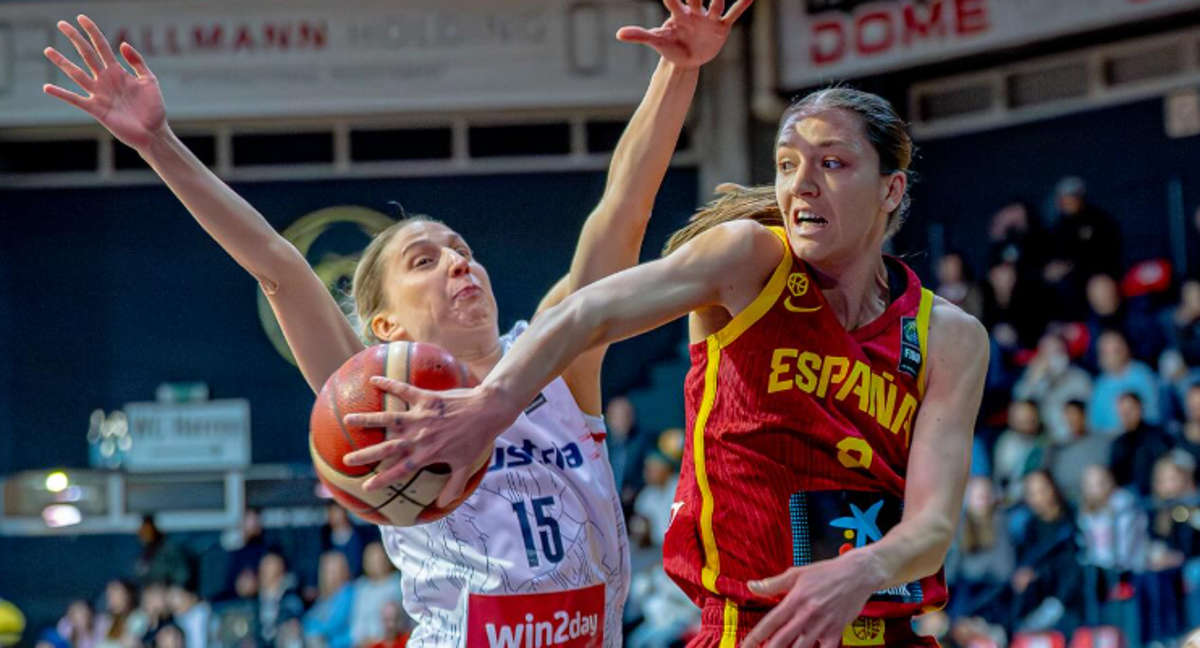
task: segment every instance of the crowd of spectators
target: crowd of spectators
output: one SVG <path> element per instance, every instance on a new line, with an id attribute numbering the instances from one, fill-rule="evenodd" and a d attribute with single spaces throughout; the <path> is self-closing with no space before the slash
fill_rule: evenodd
<path id="1" fill-rule="evenodd" d="M 970 481 L 957 539 L 945 566 L 952 596 L 948 609 L 923 619 L 920 625 L 950 645 L 1003 645 L 1019 633 L 1048 632 L 1067 640 L 1080 628 L 1115 626 L 1130 646 L 1169 645 L 1200 622 L 1200 500 L 1196 489 L 1200 441 L 1200 266 L 1173 267 L 1169 259 L 1139 259 L 1125 267 L 1116 221 L 1088 201 L 1082 179 L 1066 178 L 1057 185 L 1055 214 L 1041 219 L 1018 201 L 999 209 L 992 221 L 983 283 L 974 282 L 963 255 L 951 253 L 939 261 L 937 293 L 980 318 L 991 332 L 992 355 L 983 410 L 976 431 Z M 1192 224 L 1200 234 L 1199 210 Z"/>
<path id="2" fill-rule="evenodd" d="M 292 558 L 319 562 L 315 582 L 307 585 L 290 566 L 286 550 L 266 540 L 258 510 L 247 510 L 236 546 L 227 552 L 227 577 L 221 590 L 203 599 L 196 590 L 195 558 L 163 536 L 148 516 L 137 533 L 144 549 L 129 571 L 133 578 L 110 580 L 98 602 L 84 597 L 71 602 L 59 623 L 39 633 L 35 646 L 45 648 L 403 648 L 413 624 L 403 610 L 399 579 L 373 527 L 354 524 L 342 507 L 332 504 L 327 507 L 328 520 L 322 529 L 320 555 L 297 555 Z"/>

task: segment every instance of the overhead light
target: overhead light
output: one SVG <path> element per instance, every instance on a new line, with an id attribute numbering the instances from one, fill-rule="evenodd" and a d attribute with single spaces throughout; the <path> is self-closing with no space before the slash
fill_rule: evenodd
<path id="1" fill-rule="evenodd" d="M 69 479 L 67 474 L 62 471 L 56 471 L 51 473 L 46 477 L 45 486 L 47 490 L 53 493 L 58 493 L 63 491 L 69 487 Z"/>

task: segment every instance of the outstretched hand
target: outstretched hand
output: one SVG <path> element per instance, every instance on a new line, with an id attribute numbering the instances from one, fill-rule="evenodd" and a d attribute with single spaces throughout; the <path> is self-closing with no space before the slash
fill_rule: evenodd
<path id="1" fill-rule="evenodd" d="M 872 580 L 872 568 L 859 560 L 864 555 L 851 551 L 839 557 L 802 567 L 793 567 L 776 576 L 747 584 L 751 592 L 761 597 L 778 601 L 773 610 L 757 624 L 742 644 L 745 648 L 757 648 L 764 645 L 768 648 L 827 648 L 836 648 L 841 642 L 844 629 L 860 615 L 876 584 Z"/>
<path id="2" fill-rule="evenodd" d="M 85 71 L 51 46 L 44 50 L 45 56 L 69 77 L 87 96 L 81 95 L 53 84 L 42 86 L 45 92 L 87 112 L 121 141 L 135 149 L 145 146 L 155 134 L 166 128 L 165 106 L 158 82 L 140 54 L 127 42 L 120 45 L 120 53 L 133 70 L 133 75 L 121 65 L 108 41 L 95 23 L 84 15 L 79 15 L 78 22 L 90 39 L 90 43 L 71 23 L 60 21 L 57 28 L 71 41 L 89 70 Z"/>
<path id="3" fill-rule="evenodd" d="M 754 0 L 739 0 L 725 13 L 725 0 L 710 0 L 709 8 L 705 9 L 702 0 L 688 0 L 686 5 L 680 0 L 662 0 L 671 15 L 661 27 L 650 29 L 638 27 L 625 27 L 618 31 L 617 38 L 625 42 L 644 44 L 656 50 L 663 58 L 681 68 L 692 69 L 699 68 L 717 55 L 726 41 L 732 26 L 742 14 L 752 5 Z"/>
<path id="4" fill-rule="evenodd" d="M 484 453 L 490 457 L 490 450 L 496 438 L 516 420 L 521 410 L 517 407 L 508 407 L 494 394 L 482 388 L 429 391 L 401 382 L 377 376 L 371 379 L 374 386 L 398 397 L 410 405 L 408 410 L 346 415 L 345 422 L 349 426 L 387 428 L 388 440 L 346 455 L 343 459 L 347 465 L 356 466 L 380 463 L 375 475 L 363 485 L 367 491 L 378 490 L 390 484 L 406 481 L 424 466 L 441 462 L 450 466 L 451 476 L 437 500 L 438 506 L 447 506 L 459 497 L 478 468 L 477 462 Z"/>

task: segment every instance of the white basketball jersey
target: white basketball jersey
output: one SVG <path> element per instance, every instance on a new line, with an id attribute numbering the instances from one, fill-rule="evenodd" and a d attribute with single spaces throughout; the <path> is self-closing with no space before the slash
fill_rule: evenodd
<path id="1" fill-rule="evenodd" d="M 625 524 L 605 446 L 603 420 L 583 414 L 562 377 L 556 378 L 497 440 L 489 468 L 478 488 L 457 510 L 439 521 L 412 527 L 381 527 L 386 550 L 400 573 L 405 610 L 418 624 L 407 644 L 413 648 L 535 648 L 620 647 L 622 642 L 622 616 L 630 578 L 629 554 Z M 522 321 L 501 340 L 506 351 L 527 325 Z"/>

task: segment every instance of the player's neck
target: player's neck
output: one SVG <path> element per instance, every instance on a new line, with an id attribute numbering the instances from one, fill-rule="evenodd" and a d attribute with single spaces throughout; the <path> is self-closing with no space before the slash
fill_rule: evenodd
<path id="1" fill-rule="evenodd" d="M 851 331 L 863 327 L 884 313 L 889 304 L 889 288 L 887 271 L 882 253 L 856 255 L 850 262 L 829 267 L 812 266 L 814 277 L 831 309 L 845 328 Z"/>
<path id="2" fill-rule="evenodd" d="M 498 331 L 493 327 L 482 327 L 477 330 L 455 332 L 453 340 L 445 340 L 437 344 L 447 350 L 460 362 L 466 365 L 475 382 L 480 382 L 498 363 L 504 354 Z"/>

